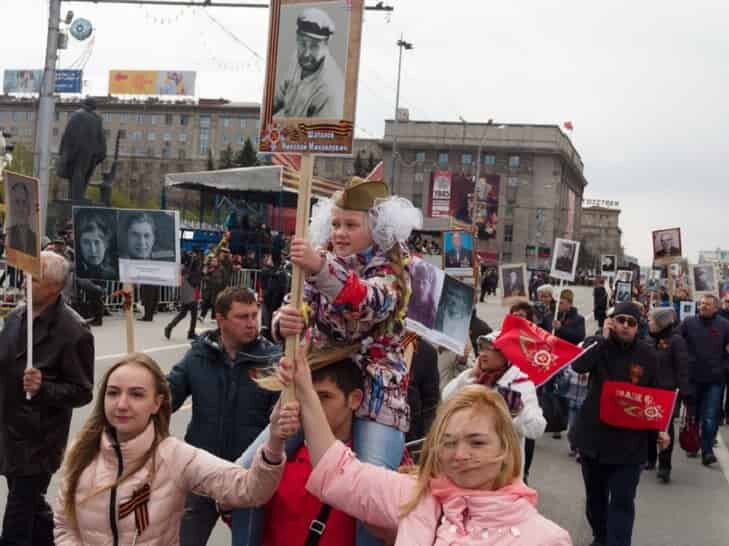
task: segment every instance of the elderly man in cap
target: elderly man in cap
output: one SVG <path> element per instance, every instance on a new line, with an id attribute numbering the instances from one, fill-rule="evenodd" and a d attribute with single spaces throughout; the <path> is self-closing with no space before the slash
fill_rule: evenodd
<path id="1" fill-rule="evenodd" d="M 296 50 L 290 66 L 284 77 L 277 81 L 273 107 L 274 117 L 314 117 L 340 119 L 343 114 L 344 90 L 344 77 L 342 71 L 329 51 L 329 39 L 335 32 L 335 24 L 326 12 L 317 8 L 307 8 L 301 12 L 296 21 Z"/>
<path id="2" fill-rule="evenodd" d="M 593 546 L 630 546 L 635 515 L 635 498 L 643 464 L 648 458 L 650 444 L 658 440 L 660 448 L 667 448 L 671 440 L 666 432 L 659 433 L 657 439 L 655 431 L 629 429 L 605 424 L 600 417 L 600 403 L 604 381 L 627 382 L 646 387 L 658 387 L 658 360 L 654 350 L 647 344 L 639 340 L 638 330 L 642 310 L 634 302 L 616 304 L 612 317 L 605 321 L 601 337 L 586 338 L 584 345 L 590 348 L 573 362 L 572 369 L 578 373 L 590 373 L 587 396 L 579 412 L 574 429 L 570 433 L 574 445 L 580 453 L 583 477 L 586 493 L 586 514 L 594 536 Z"/>

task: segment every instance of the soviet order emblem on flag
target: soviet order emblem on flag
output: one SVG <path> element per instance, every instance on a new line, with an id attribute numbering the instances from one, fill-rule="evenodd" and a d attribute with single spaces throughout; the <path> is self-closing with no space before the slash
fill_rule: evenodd
<path id="1" fill-rule="evenodd" d="M 631 429 L 665 431 L 673 414 L 674 408 L 678 395 L 676 391 L 638 386 L 628 382 L 604 381 L 602 388 L 600 407 L 600 419 L 605 423 L 612 426 Z"/>
<path id="2" fill-rule="evenodd" d="M 507 315 L 504 320 L 500 336 L 495 340 L 494 344 L 506 357 L 513 364 L 520 368 L 538 388 L 572 361 L 582 352 L 580 348 L 555 336 L 523 318 L 512 315 Z"/>

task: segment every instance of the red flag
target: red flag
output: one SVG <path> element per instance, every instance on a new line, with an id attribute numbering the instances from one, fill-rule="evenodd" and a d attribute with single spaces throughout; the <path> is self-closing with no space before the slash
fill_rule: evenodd
<path id="1" fill-rule="evenodd" d="M 523 318 L 512 315 L 507 315 L 503 323 L 501 333 L 494 342 L 494 346 L 499 349 L 510 362 L 520 368 L 532 381 L 538 387 L 547 381 L 577 357 L 583 351 L 578 347 L 555 336 Z"/>
<path id="2" fill-rule="evenodd" d="M 665 431 L 673 414 L 678 395 L 677 391 L 638 386 L 628 382 L 607 381 L 603 382 L 600 404 L 600 419 L 605 423 L 612 426 L 629 429 Z"/>
<path id="3" fill-rule="evenodd" d="M 564 129 L 571 131 L 575 128 L 574 127 L 572 121 L 565 121 L 563 124 Z"/>
<path id="4" fill-rule="evenodd" d="M 364 180 L 371 181 L 378 181 L 376 182 L 384 181 L 384 165 L 383 161 L 380 161 L 367 176 Z"/>

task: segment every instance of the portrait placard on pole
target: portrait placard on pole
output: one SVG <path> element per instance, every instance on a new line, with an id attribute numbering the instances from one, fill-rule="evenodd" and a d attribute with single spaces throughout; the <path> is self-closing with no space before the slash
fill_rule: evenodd
<path id="1" fill-rule="evenodd" d="M 364 0 L 271 0 L 270 23 L 265 87 L 261 112 L 260 151 L 326 155 L 352 155 L 364 3 Z"/>
<path id="2" fill-rule="evenodd" d="M 11 266 L 29 273 L 35 278 L 41 278 L 40 253 L 41 249 L 40 234 L 39 179 L 30 177 L 4 170 L 5 186 L 6 217 L 5 226 L 5 243 L 7 262 Z"/>
<path id="3" fill-rule="evenodd" d="M 574 282 L 579 254 L 580 242 L 567 239 L 557 238 L 554 245 L 554 250 L 550 274 L 551 277 L 564 281 Z"/>
<path id="4" fill-rule="evenodd" d="M 502 290 L 502 305 L 509 306 L 520 301 L 528 301 L 526 265 L 524 262 L 519 264 L 504 264 L 499 267 L 499 280 Z"/>
<path id="5" fill-rule="evenodd" d="M 681 232 L 680 228 L 671 228 L 667 229 L 656 230 L 652 232 L 652 236 L 654 260 L 654 264 L 665 265 L 675 262 L 677 258 L 682 257 L 682 249 Z"/>

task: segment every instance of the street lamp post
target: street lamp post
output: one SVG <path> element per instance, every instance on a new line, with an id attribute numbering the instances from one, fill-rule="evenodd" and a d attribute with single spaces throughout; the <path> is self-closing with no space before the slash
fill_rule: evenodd
<path id="1" fill-rule="evenodd" d="M 396 194 L 396 177 L 397 145 L 398 117 L 400 90 L 401 70 L 403 49 L 408 50 L 412 50 L 414 46 L 411 42 L 404 41 L 401 34 L 401 38 L 396 42 L 399 49 L 398 71 L 397 78 L 395 112 L 393 130 L 392 165 L 391 163 L 391 188 L 392 194 Z"/>

